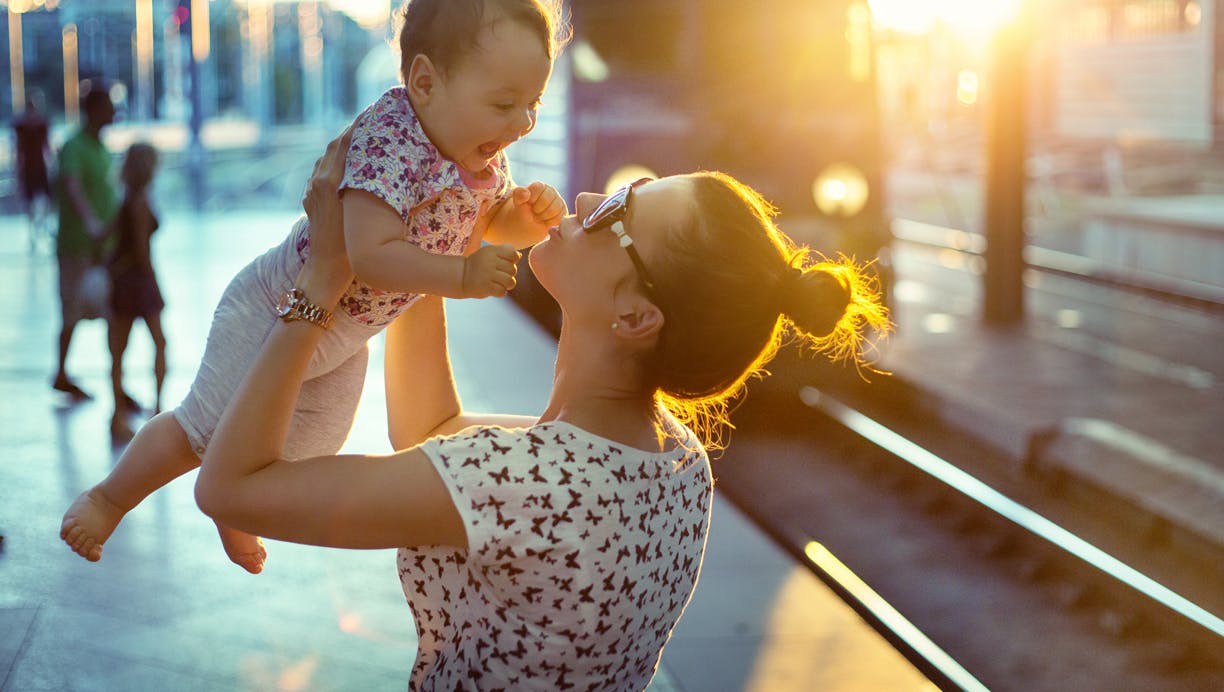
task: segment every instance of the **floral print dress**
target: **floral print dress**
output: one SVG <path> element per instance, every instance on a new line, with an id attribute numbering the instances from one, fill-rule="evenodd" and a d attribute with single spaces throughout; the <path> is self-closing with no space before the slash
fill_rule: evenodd
<path id="1" fill-rule="evenodd" d="M 512 186 L 507 160 L 502 152 L 479 179 L 444 157 L 427 137 L 402 86 L 389 90 L 361 114 L 353 132 L 340 189 L 359 189 L 372 193 L 397 211 L 406 224 L 404 240 L 434 254 L 460 255 L 473 230 L 481 205 L 507 195 Z M 277 320 L 272 307 L 283 292 L 291 287 L 309 252 L 309 224 L 304 216 L 299 218 L 285 240 L 248 264 L 229 284 L 214 314 L 202 362 L 190 391 L 174 413 L 196 453 L 202 456 L 225 407 L 260 350 L 264 339 Z M 365 375 L 368 340 L 420 298 L 419 294 L 380 291 L 356 279 L 342 298 L 334 327 L 325 333 L 308 369 L 285 449 L 287 459 L 334 453 L 343 443 L 351 427 Z"/>

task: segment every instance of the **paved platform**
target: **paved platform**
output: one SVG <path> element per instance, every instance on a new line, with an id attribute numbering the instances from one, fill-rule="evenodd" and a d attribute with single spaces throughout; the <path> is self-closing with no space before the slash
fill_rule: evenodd
<path id="1" fill-rule="evenodd" d="M 83 323 L 74 341 L 69 370 L 97 399 L 73 405 L 49 388 L 57 327 L 54 258 L 27 252 L 22 218 L 0 218 L 0 390 L 0 690 L 18 692 L 42 690 L 403 690 L 415 655 L 415 630 L 396 578 L 393 551 L 343 551 L 270 542 L 268 570 L 253 578 L 226 560 L 210 522 L 196 509 L 192 497 L 193 474 L 178 480 L 134 510 L 107 544 L 104 561 L 92 565 L 75 556 L 57 539 L 61 512 L 76 494 L 105 475 L 119 453 L 109 442 L 108 357 L 101 323 Z M 806 569 L 775 546 L 723 498 L 716 497 L 709 549 L 694 599 L 666 651 L 653 691 L 927 690 L 933 687 Z M 213 303 L 233 271 L 288 230 L 292 212 L 274 211 L 194 216 L 166 213 L 154 249 L 168 305 L 164 318 L 169 342 L 168 403 L 184 394 L 198 361 Z M 532 414 L 543 408 L 553 361 L 553 344 L 507 301 L 463 301 L 451 303 L 452 357 L 469 408 Z M 382 406 L 380 342 L 376 341 L 367 388 L 347 450 L 387 452 Z M 141 402 L 152 401 L 152 346 L 138 324 L 126 362 L 130 392 Z"/>

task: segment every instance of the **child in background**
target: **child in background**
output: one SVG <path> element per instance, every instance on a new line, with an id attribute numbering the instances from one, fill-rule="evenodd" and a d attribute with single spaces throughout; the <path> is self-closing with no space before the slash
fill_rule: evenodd
<path id="1" fill-rule="evenodd" d="M 342 184 L 346 253 L 356 276 L 333 317 L 293 285 L 311 247 L 307 219 L 302 216 L 284 241 L 241 270 L 226 290 L 215 313 L 200 368 L 189 393 L 177 409 L 154 417 L 137 433 L 110 474 L 71 503 L 63 519 L 60 536 L 75 552 L 93 562 L 101 558 L 102 546 L 124 515 L 155 490 L 198 465 L 223 411 L 277 319 L 306 319 L 327 330 L 312 361 L 296 407 L 284 454 L 287 460 L 334 454 L 348 437 L 365 377 L 368 340 L 426 293 L 455 298 L 500 296 L 513 287 L 517 249 L 536 243 L 568 212 L 557 190 L 537 181 L 524 189 L 511 183 L 504 148 L 532 130 L 556 54 L 565 39 L 559 0 L 409 0 L 402 9 L 399 36 L 402 86 L 393 87 L 360 115 L 353 126 Z M 251 573 L 261 572 L 267 554 L 260 538 L 217 524 L 228 557 Z M 492 244 L 465 255 L 478 221 Z"/>
<path id="2" fill-rule="evenodd" d="M 136 143 L 128 147 L 119 177 L 125 186 L 125 196 L 111 226 L 116 248 L 108 264 L 111 280 L 111 314 L 108 333 L 108 339 L 112 360 L 111 376 L 114 399 L 114 411 L 111 423 L 111 433 L 113 441 L 124 442 L 131 439 L 132 432 L 125 419 L 125 413 L 139 411 L 140 407 L 123 389 L 122 362 L 132 327 L 137 318 L 143 319 L 155 347 L 154 371 L 156 387 L 154 411 L 160 413 L 162 388 L 166 372 L 166 343 L 160 319 L 164 304 L 152 263 L 150 239 L 160 223 L 151 208 L 147 194 L 157 163 L 157 152 L 150 144 Z"/>

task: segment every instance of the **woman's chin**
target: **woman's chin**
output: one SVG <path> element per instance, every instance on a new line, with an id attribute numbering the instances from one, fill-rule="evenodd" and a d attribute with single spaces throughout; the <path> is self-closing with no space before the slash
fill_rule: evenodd
<path id="1" fill-rule="evenodd" d="M 538 275 L 537 262 L 540 262 L 543 255 L 547 254 L 548 238 L 532 246 L 527 253 L 528 265 L 534 274 Z"/>
<path id="2" fill-rule="evenodd" d="M 551 294 L 549 286 L 550 282 L 549 256 L 549 242 L 547 238 L 532 247 L 527 255 L 528 265 L 537 281 L 543 288 Z"/>

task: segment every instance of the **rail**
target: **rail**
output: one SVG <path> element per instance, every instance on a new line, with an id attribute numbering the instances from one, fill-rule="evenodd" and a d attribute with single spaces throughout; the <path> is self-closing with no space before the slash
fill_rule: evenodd
<path id="1" fill-rule="evenodd" d="M 1195 624 L 1224 641 L 1224 621 L 1197 605 L 1048 519 L 1003 495 L 973 476 L 864 414 L 809 386 L 801 390 L 800 397 L 804 404 L 823 413 L 855 433 L 1002 518 L 1144 596 L 1165 609 Z"/>

